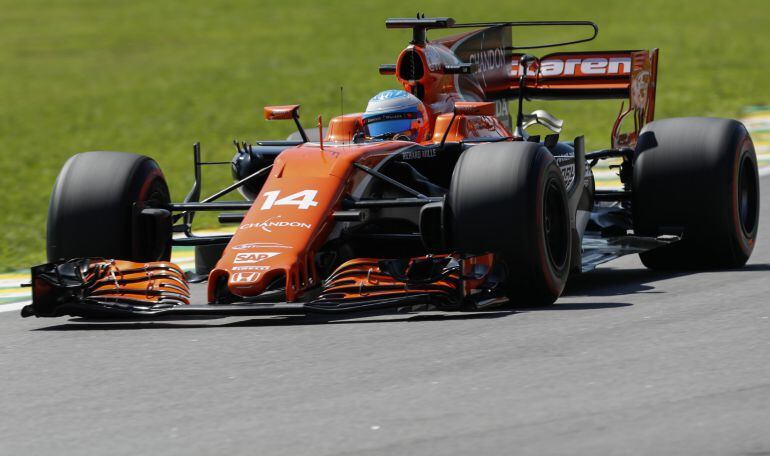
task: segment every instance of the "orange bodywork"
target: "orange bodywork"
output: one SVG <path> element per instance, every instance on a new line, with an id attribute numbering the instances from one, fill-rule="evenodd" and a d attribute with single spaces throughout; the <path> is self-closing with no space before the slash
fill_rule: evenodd
<path id="1" fill-rule="evenodd" d="M 299 111 L 300 105 L 283 105 L 281 106 L 268 106 L 264 107 L 264 116 L 265 120 L 283 120 L 292 119 L 296 116 L 299 117 Z"/>
<path id="2" fill-rule="evenodd" d="M 270 175 L 264 184 L 260 196 L 256 199 L 209 277 L 209 300 L 215 300 L 216 287 L 221 276 L 227 278 L 229 291 L 236 296 L 253 296 L 259 294 L 277 277 L 286 276 L 286 296 L 288 301 L 294 301 L 304 289 L 320 282 L 314 267 L 315 253 L 326 239 L 334 224 L 331 214 L 340 207 L 342 197 L 355 185 L 353 162 L 373 166 L 394 151 L 413 145 L 407 142 L 385 142 L 357 144 L 345 143 L 327 143 L 324 151 L 315 143 L 308 143 L 284 151 L 275 161 Z"/>
<path id="3" fill-rule="evenodd" d="M 495 116 L 458 116 L 452 122 L 452 114 L 442 114 L 437 117 L 435 123 L 435 127 L 432 141 L 437 143 L 441 141 L 445 132 L 449 127 L 449 132 L 447 136 L 447 141 L 460 141 L 467 138 L 493 138 L 510 136 L 510 134 Z"/>
<path id="4" fill-rule="evenodd" d="M 330 142 L 346 142 L 350 143 L 357 133 L 363 130 L 362 113 L 354 113 L 335 117 L 330 121 L 325 141 Z"/>

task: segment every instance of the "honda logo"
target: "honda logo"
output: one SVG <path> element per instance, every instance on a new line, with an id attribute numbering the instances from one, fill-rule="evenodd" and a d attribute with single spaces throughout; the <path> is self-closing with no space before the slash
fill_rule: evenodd
<path id="1" fill-rule="evenodd" d="M 248 283 L 256 281 L 260 276 L 260 272 L 236 272 L 230 276 L 230 283 Z"/>

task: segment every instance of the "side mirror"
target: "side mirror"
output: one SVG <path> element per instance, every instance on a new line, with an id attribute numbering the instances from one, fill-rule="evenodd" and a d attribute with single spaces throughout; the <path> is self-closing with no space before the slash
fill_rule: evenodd
<path id="1" fill-rule="evenodd" d="M 309 140 L 307 135 L 299 121 L 299 111 L 300 105 L 282 105 L 278 106 L 264 106 L 264 118 L 267 120 L 286 120 L 293 119 L 296 125 L 303 142 L 308 142 Z"/>
<path id="2" fill-rule="evenodd" d="M 492 116 L 496 115 L 496 106 L 494 102 L 455 102 L 454 107 L 454 115 L 469 115 Z"/>
<path id="3" fill-rule="evenodd" d="M 267 120 L 287 120 L 297 118 L 299 118 L 299 111 L 300 105 L 283 105 L 279 106 L 264 106 L 264 118 Z"/>

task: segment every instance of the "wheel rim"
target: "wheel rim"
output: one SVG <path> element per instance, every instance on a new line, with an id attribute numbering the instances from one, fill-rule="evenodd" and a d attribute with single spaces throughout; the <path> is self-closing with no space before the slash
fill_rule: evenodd
<path id="1" fill-rule="evenodd" d="M 566 202 L 564 199 L 563 194 L 556 181 L 552 180 L 547 185 L 545 194 L 543 212 L 543 229 L 548 255 L 551 265 L 557 269 L 561 269 L 564 265 L 568 254 L 569 236 L 569 225 L 565 215 L 566 213 Z"/>
<path id="2" fill-rule="evenodd" d="M 133 249 L 135 254 L 143 261 L 159 261 L 168 255 L 170 237 L 159 239 L 154 224 L 141 219 L 135 227 L 139 230 L 134 236 L 134 244 Z M 144 208 L 153 208 L 162 207 L 169 202 L 168 193 L 164 185 L 156 179 L 148 189 L 146 195 L 140 195 L 136 204 Z"/>
<path id="3" fill-rule="evenodd" d="M 744 156 L 739 169 L 737 199 L 739 220 L 745 236 L 750 236 L 754 231 L 756 227 L 758 208 L 758 178 L 752 161 L 748 156 Z"/>

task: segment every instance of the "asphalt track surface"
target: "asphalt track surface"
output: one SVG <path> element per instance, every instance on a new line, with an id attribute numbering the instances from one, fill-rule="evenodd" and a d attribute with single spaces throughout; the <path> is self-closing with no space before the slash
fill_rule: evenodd
<path id="1" fill-rule="evenodd" d="M 369 455 L 632 454 L 769 455 L 770 449 L 770 214 L 766 205 L 760 224 L 760 240 L 747 267 L 734 271 L 671 274 L 646 271 L 635 256 L 617 260 L 572 282 L 565 296 L 548 309 L 459 314 L 438 313 L 410 314 L 327 323 L 304 320 L 224 319 L 177 323 L 83 324 L 61 319 L 21 319 L 15 311 L 0 314 L 0 455 L 128 454 Z M 770 177 L 762 178 L 762 201 L 770 202 Z"/>

